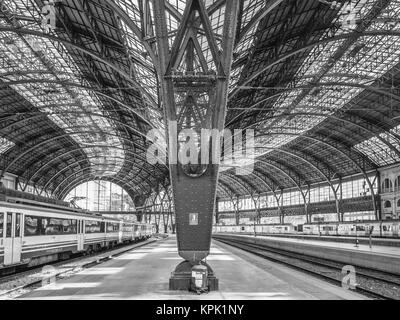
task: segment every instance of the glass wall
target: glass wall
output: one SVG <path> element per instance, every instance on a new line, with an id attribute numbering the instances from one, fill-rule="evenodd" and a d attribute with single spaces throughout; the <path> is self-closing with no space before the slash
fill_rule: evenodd
<path id="1" fill-rule="evenodd" d="M 372 194 L 369 186 L 365 178 L 356 177 L 351 180 L 343 181 L 340 189 L 338 183 L 333 183 L 334 190 L 338 190 L 337 195 L 339 199 L 344 199 L 355 198 L 365 196 L 369 196 Z M 318 186 L 314 186 L 310 188 L 309 199 L 310 203 L 315 203 L 335 200 L 334 192 L 329 185 L 320 185 Z M 303 197 L 298 189 L 291 189 L 289 190 L 284 190 L 280 201 L 283 207 L 304 204 Z M 260 208 L 276 208 L 278 205 L 277 200 L 273 194 L 269 193 L 260 196 Z M 254 209 L 254 203 L 249 196 L 244 196 L 239 198 L 239 210 L 249 210 Z M 234 209 L 232 202 L 226 199 L 219 202 L 218 206 L 219 212 L 229 211 L 233 211 Z M 377 194 L 378 188 L 376 181 L 373 184 L 374 193 Z M 277 191 L 277 196 L 280 197 L 280 190 Z M 302 191 L 306 194 L 307 190 L 302 188 Z M 369 180 L 374 181 L 372 175 Z"/>
<path id="2" fill-rule="evenodd" d="M 90 181 L 80 185 L 73 190 L 66 196 L 65 201 L 70 202 L 74 205 L 86 210 L 93 211 L 113 211 L 117 212 L 126 211 L 134 211 L 135 207 L 133 202 L 127 192 L 117 185 L 107 181 Z"/>

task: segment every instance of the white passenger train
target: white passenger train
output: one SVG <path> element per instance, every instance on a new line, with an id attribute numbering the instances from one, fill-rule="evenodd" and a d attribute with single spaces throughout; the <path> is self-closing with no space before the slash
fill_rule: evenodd
<path id="1" fill-rule="evenodd" d="M 0 200 L 0 275 L 3 267 L 18 266 L 35 266 L 58 260 L 67 259 L 73 254 L 81 252 L 88 253 L 125 242 L 141 240 L 148 238 L 154 233 L 154 227 L 150 224 L 125 222 L 121 220 L 89 214 L 75 210 L 71 210 L 60 208 L 42 207 L 30 205 L 4 202 Z"/>
<path id="2" fill-rule="evenodd" d="M 374 237 L 400 238 L 400 220 L 386 220 L 382 221 L 344 222 L 337 222 L 313 223 L 295 226 L 291 224 L 254 225 L 252 224 L 235 226 L 233 225 L 220 225 L 214 226 L 213 231 L 216 233 L 222 232 L 229 233 L 237 232 L 238 233 L 253 233 L 255 232 L 261 234 L 302 234 L 315 235 L 338 236 L 359 236 L 359 237 L 372 235 Z"/>

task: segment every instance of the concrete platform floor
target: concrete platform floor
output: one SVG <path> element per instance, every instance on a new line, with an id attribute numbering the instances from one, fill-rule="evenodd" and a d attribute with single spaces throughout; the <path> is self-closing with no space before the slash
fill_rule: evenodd
<path id="1" fill-rule="evenodd" d="M 131 251 L 109 261 L 78 273 L 69 278 L 58 280 L 56 284 L 52 284 L 38 289 L 18 298 L 21 299 L 58 299 L 62 300 L 105 299 L 185 300 L 227 300 L 276 299 L 280 300 L 295 299 L 307 300 L 330 299 L 367 299 L 362 296 L 302 273 L 263 259 L 224 244 L 213 243 L 211 253 L 207 260 L 215 272 L 220 282 L 220 290 L 199 296 L 190 292 L 174 291 L 168 291 L 168 283 L 170 274 L 181 260 L 177 253 L 176 238 L 169 238 Z"/>
<path id="2" fill-rule="evenodd" d="M 400 258 L 400 247 L 387 246 L 373 245 L 371 249 L 368 244 L 359 244 L 356 248 L 355 243 L 355 238 L 353 243 L 347 243 L 335 241 L 320 241 L 313 239 L 301 239 L 286 237 L 288 238 L 283 237 L 263 236 L 256 236 L 259 238 L 267 239 L 291 243 L 301 243 L 318 246 L 319 247 L 328 247 L 332 248 L 358 252 L 364 252 L 372 254 L 391 256 Z M 249 237 L 249 235 L 235 234 L 237 236 Z M 224 235 L 224 232 L 219 234 Z"/>

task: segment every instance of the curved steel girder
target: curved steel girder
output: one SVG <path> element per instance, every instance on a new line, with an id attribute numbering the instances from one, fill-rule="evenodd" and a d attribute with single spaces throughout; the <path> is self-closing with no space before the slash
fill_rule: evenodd
<path id="1" fill-rule="evenodd" d="M 378 89 L 371 86 L 360 84 L 351 83 L 345 82 L 320 82 L 310 85 L 306 85 L 290 87 L 286 88 L 280 88 L 282 91 L 278 93 L 274 93 L 274 94 L 255 103 L 247 107 L 240 113 L 228 122 L 226 125 L 227 126 L 235 122 L 235 120 L 239 118 L 246 113 L 250 111 L 259 105 L 282 95 L 284 92 L 296 90 L 308 90 L 313 88 L 326 86 L 349 87 L 359 88 L 392 98 L 400 102 L 400 96 L 393 94 L 393 93 Z M 266 88 L 261 87 L 257 88 L 258 87 L 245 87 L 241 86 L 240 88 L 246 88 L 254 90 L 255 89 L 277 89 L 272 87 L 264 87 Z"/>
<path id="2" fill-rule="evenodd" d="M 182 17 L 182 15 L 169 1 L 165 1 L 165 6 L 166 10 L 170 12 L 170 13 L 177 21 L 181 21 Z"/>
<path id="3" fill-rule="evenodd" d="M 286 176 L 289 176 L 289 179 L 293 181 L 296 187 L 300 183 L 295 182 L 294 177 L 289 174 L 289 172 L 292 172 L 296 178 L 300 181 L 304 181 L 308 185 L 308 181 L 306 177 L 294 168 L 290 166 L 290 167 L 284 164 L 272 159 L 269 161 L 273 161 L 279 164 L 282 168 L 280 168 L 280 172 Z M 263 164 L 272 166 L 273 164 L 266 162 L 261 159 L 256 159 L 253 161 L 257 162 L 264 163 Z M 265 149 L 269 149 L 275 151 L 279 151 L 279 149 L 273 148 L 261 147 L 259 148 Z M 286 151 L 286 154 L 292 155 L 291 151 Z M 307 163 L 305 159 L 302 161 Z M 280 167 L 274 166 L 278 169 Z M 301 157 L 298 154 L 297 157 Z M 295 153 L 294 156 L 296 156 Z"/>
<path id="4" fill-rule="evenodd" d="M 75 187 L 81 184 L 91 181 L 109 181 L 116 184 L 128 192 L 127 187 L 130 191 L 131 186 L 125 183 L 121 182 L 119 178 L 105 179 L 103 178 L 93 177 L 93 175 L 87 174 L 84 175 L 78 178 L 81 181 L 75 182 L 77 184 L 73 187 L 71 182 L 69 189 L 69 190 L 62 189 L 63 193 L 58 197 L 55 195 L 58 199 L 62 199 Z"/>
<path id="5" fill-rule="evenodd" d="M 132 77 L 113 64 L 113 63 L 107 60 L 103 57 L 82 46 L 65 39 L 60 38 L 52 35 L 37 31 L 23 28 L 8 27 L 0 26 L 0 32 L 11 32 L 19 34 L 25 34 L 32 35 L 37 37 L 49 39 L 49 40 L 62 43 L 66 46 L 78 50 L 105 64 L 131 83 L 135 85 L 136 89 L 144 95 L 150 101 L 153 106 L 157 107 L 157 102 L 153 100 L 153 98 L 140 84 L 135 81 L 133 81 Z"/>
<path id="6" fill-rule="evenodd" d="M 57 136 L 53 137 L 35 145 L 30 148 L 22 153 L 6 166 L 2 169 L 0 173 L 0 177 L 3 177 L 5 173 L 9 170 L 9 168 L 26 155 L 31 152 L 37 148 L 42 146 L 49 142 L 53 141 L 70 136 L 72 134 L 70 133 L 66 134 L 64 134 Z M 71 133 L 73 134 L 82 134 L 99 133 L 112 136 L 115 136 L 121 139 L 127 139 L 122 137 L 121 137 L 116 134 L 107 133 L 102 131 L 101 132 L 97 132 L 92 130 L 88 131 L 79 131 Z M 168 166 L 164 165 L 162 165 L 166 167 Z M 154 165 L 151 166 L 155 167 Z"/>
<path id="7" fill-rule="evenodd" d="M 126 179 L 131 179 L 130 183 L 135 183 L 135 185 L 139 186 L 145 183 L 151 188 L 153 187 L 153 183 L 151 182 L 150 177 L 151 177 L 157 180 L 158 178 L 154 176 L 142 167 L 136 167 L 144 171 L 149 175 L 146 177 L 140 177 L 140 181 L 136 183 L 135 179 L 140 176 L 134 177 L 133 178 L 130 174 L 130 170 L 121 181 L 123 181 Z M 72 172 L 66 179 L 68 179 L 76 173 L 78 173 L 85 170 L 89 170 L 93 169 L 93 166 L 89 166 L 77 171 Z M 126 160 L 127 163 L 138 164 L 134 162 Z M 76 165 L 79 161 L 72 164 L 70 165 Z M 120 171 L 119 173 L 115 174 L 115 176 L 120 175 Z M 107 176 L 103 177 L 107 179 Z M 54 193 L 54 190 L 51 192 Z M 96 158 L 94 157 L 93 157 L 91 158 Z"/>
<path id="8" fill-rule="evenodd" d="M 280 149 L 272 149 L 278 152 L 284 153 L 287 155 L 292 156 L 298 159 L 312 167 L 313 169 L 319 173 L 321 177 L 325 180 L 333 187 L 332 183 L 330 181 L 329 177 L 319 168 L 315 165 L 315 164 L 299 155 L 289 151 Z"/>
<path id="9" fill-rule="evenodd" d="M 336 191 L 331 181 L 328 176 L 324 175 L 326 174 L 316 166 L 310 161 L 306 159 L 305 159 L 298 155 L 288 151 L 280 149 L 270 148 L 278 152 L 281 152 L 299 159 L 311 166 L 314 170 L 318 172 L 329 185 L 331 188 L 335 196 L 335 197 L 337 201 L 337 196 Z M 254 160 L 257 161 L 257 160 L 258 159 Z"/>
<path id="10" fill-rule="evenodd" d="M 124 126 L 136 131 L 136 129 L 120 121 L 114 119 L 110 117 L 103 116 L 100 114 L 90 113 L 84 113 L 86 114 L 93 114 L 91 115 L 107 118 L 119 123 Z M 22 120 L 15 122 L 9 126 L 11 126 L 20 123 L 23 121 L 28 120 L 32 120 L 33 117 L 29 118 L 26 118 Z M 143 148 L 139 145 L 134 144 L 135 148 L 143 150 L 145 153 L 145 149 Z M 132 142 L 130 139 L 123 137 L 118 136 L 119 138 L 127 141 Z M 138 155 L 136 157 L 140 158 L 142 160 L 144 159 Z M 119 149 L 123 150 L 125 149 L 121 148 Z M 67 113 L 72 113 L 70 112 L 64 112 Z M 76 113 L 79 114 L 84 114 L 82 113 Z M 97 146 L 93 146 L 91 147 L 95 147 Z M 58 113 L 60 114 L 62 114 L 63 113 Z M 58 114 L 57 113 L 53 113 L 56 114 Z M 1 129 L 4 130 L 4 129 L 5 128 Z M 30 181 L 29 179 L 28 183 Z M 78 150 L 80 149 L 75 149 Z M 1 123 L 1 119 L 0 121 Z"/>
<path id="11" fill-rule="evenodd" d="M 242 28 L 240 28 L 240 32 L 237 38 L 235 43 L 235 47 L 239 44 L 250 30 L 255 26 L 265 17 L 285 0 L 274 0 L 272 1 L 268 1 L 265 6 L 256 13 L 247 24 L 247 25 Z"/>
<path id="12" fill-rule="evenodd" d="M 228 175 L 224 174 L 222 175 L 220 175 L 219 180 L 223 181 L 223 179 L 229 180 L 231 184 L 233 180 L 233 183 L 242 188 L 250 194 L 253 193 L 246 187 L 245 187 L 236 180 L 229 177 Z M 242 192 L 237 191 L 237 188 L 234 193 L 234 195 L 239 196 L 243 194 Z"/>
<path id="13" fill-rule="evenodd" d="M 226 0 L 215 0 L 207 9 L 207 14 L 210 16 L 223 6 L 226 2 Z M 165 6 L 166 8 L 177 21 L 181 21 L 182 17 L 182 15 L 174 6 L 169 3 L 169 1 L 165 1 Z"/>
<path id="14" fill-rule="evenodd" d="M 227 188 L 225 184 L 219 183 L 217 187 L 217 198 L 222 199 L 230 199 L 235 196 L 235 195 L 230 192 Z"/>
<path id="15" fill-rule="evenodd" d="M 24 123 L 24 122 L 34 120 L 38 118 L 46 118 L 51 115 L 61 115 L 65 114 L 82 115 L 90 115 L 103 118 L 108 119 L 117 123 L 121 125 L 125 128 L 130 128 L 128 129 L 134 130 L 134 132 L 138 134 L 141 131 L 137 131 L 135 128 L 128 125 L 121 121 L 105 115 L 91 112 L 72 112 L 67 111 L 63 112 L 45 113 L 40 112 L 28 113 L 26 114 L 36 114 L 36 115 L 18 120 L 2 128 L 0 128 L 1 131 L 6 131 L 13 127 L 14 126 Z M 8 120 L 8 118 L 12 118 L 16 116 L 14 113 L 14 116 L 11 116 L 0 119 L 0 123 L 4 120 Z M 139 134 L 144 138 L 142 133 Z M 141 149 L 139 145 L 137 149 Z M 21 115 L 21 113 L 20 112 L 17 116 Z M 115 129 L 116 131 L 120 131 L 116 128 Z"/>
<path id="16" fill-rule="evenodd" d="M 361 168 L 362 167 L 358 164 L 357 164 L 355 160 L 348 155 L 342 150 L 323 140 L 310 136 L 305 135 L 301 133 L 285 132 L 280 131 L 278 132 L 270 132 L 266 134 L 259 134 L 255 136 L 255 138 L 260 137 L 264 137 L 274 135 L 278 135 L 278 136 L 283 134 L 285 135 L 303 138 L 311 140 L 317 143 L 323 144 L 323 145 L 328 147 L 339 153 L 351 162 L 357 167 L 357 169 Z M 361 158 L 365 160 L 366 156 L 362 154 L 355 150 L 348 149 L 344 144 L 342 144 L 338 141 L 346 150 L 347 148 L 349 152 L 353 152 Z M 376 164 L 370 161 L 367 162 L 372 166 L 377 168 Z M 326 136 L 325 136 L 323 137 L 330 138 Z"/>
<path id="17" fill-rule="evenodd" d="M 233 181 L 234 181 L 240 185 L 248 191 L 252 201 L 254 202 L 255 207 L 257 206 L 254 197 L 254 192 L 251 192 L 251 190 L 252 189 L 257 189 L 249 183 L 240 176 L 232 176 L 226 172 L 220 176 L 227 177 Z M 271 190 L 273 189 L 269 187 L 275 198 L 278 200 L 277 196 L 274 190 Z M 266 184 L 261 178 L 256 175 L 252 174 L 250 174 L 254 177 L 256 177 L 265 184 Z M 261 192 L 255 192 L 259 194 Z M 248 188 L 248 187 L 247 187 L 248 185 L 251 189 Z"/>
<path id="18" fill-rule="evenodd" d="M 238 193 L 230 187 L 231 186 L 220 179 L 218 179 L 218 185 L 220 188 L 228 190 L 228 192 L 225 191 L 227 195 L 231 198 L 238 195 Z"/>
<path id="19" fill-rule="evenodd" d="M 378 94 L 387 96 L 400 102 L 400 96 L 384 90 L 380 90 L 379 88 L 388 89 L 392 89 L 390 88 L 379 87 L 377 88 L 373 86 L 358 83 L 344 82 L 336 82 L 332 81 L 330 82 L 320 82 L 314 83 L 310 85 L 302 85 L 291 87 L 284 87 L 280 88 L 274 87 L 256 87 L 238 86 L 242 90 L 247 90 L 245 89 L 252 90 L 276 90 L 278 89 L 284 91 L 280 93 L 288 91 L 299 90 L 307 90 L 319 87 L 349 87 L 358 88 L 373 92 Z"/>
<path id="20" fill-rule="evenodd" d="M 118 179 L 113 178 L 113 179 L 108 180 L 97 178 L 99 177 L 90 176 L 87 174 L 86 174 L 81 177 L 79 177 L 79 179 L 83 179 L 77 183 L 76 186 L 77 186 L 84 183 L 92 181 L 108 181 L 118 185 L 126 191 L 130 190 L 130 186 L 127 185 L 123 183 Z M 73 186 L 70 190 L 63 195 L 59 197 L 55 195 L 52 196 L 58 199 L 63 199 L 69 192 L 73 190 L 74 187 Z"/>
<path id="21" fill-rule="evenodd" d="M 258 162 L 263 163 L 263 164 L 271 167 L 280 172 L 285 176 L 291 180 L 299 190 L 302 194 L 303 192 L 299 183 L 295 181 L 295 180 L 291 175 L 281 168 L 270 163 L 260 159 L 257 159 L 254 161 Z M 259 171 L 261 174 L 266 175 L 263 171 Z M 299 179 L 300 181 L 300 177 L 298 177 Z"/>
<path id="22" fill-rule="evenodd" d="M 4 137 L 6 134 L 8 139 L 16 142 L 13 148 L 13 151 L 18 151 L 18 144 L 23 145 L 27 143 L 30 139 L 34 139 L 40 137 L 40 133 L 38 129 L 29 124 L 26 126 L 14 129 L 14 124 L 17 125 L 25 121 L 18 120 L 0 129 Z M 39 120 L 33 125 L 41 127 L 43 125 L 49 124 L 47 123 L 42 124 L 42 120 L 47 121 L 44 118 Z M 57 133 L 63 130 L 62 129 L 56 130 L 51 126 L 47 129 L 54 130 L 53 133 Z M 19 116 L 16 113 L 15 116 Z M 11 118 L 10 116 L 6 118 Z M 48 132 L 47 134 L 52 134 Z"/>
<path id="23" fill-rule="evenodd" d="M 261 168 L 254 168 L 253 170 L 253 174 L 259 178 L 262 179 L 261 177 L 268 180 L 268 181 L 269 182 L 265 181 L 264 182 L 273 193 L 277 188 L 279 186 L 279 182 L 274 178 L 273 178 L 269 175 L 261 170 L 258 170 Z M 274 190 L 273 186 L 277 187 Z M 268 183 L 272 183 L 272 187 L 270 184 Z M 261 176 L 258 176 L 259 175 Z"/>
<path id="24" fill-rule="evenodd" d="M 60 193 L 60 195 L 75 182 L 80 180 L 86 175 L 94 177 L 96 176 L 93 172 L 85 173 L 83 172 L 86 170 L 91 170 L 90 166 L 89 168 L 83 168 L 75 172 L 68 176 L 59 183 L 53 191 L 52 193 L 55 197 L 58 193 L 56 192 L 60 190 L 59 195 Z M 133 185 L 131 181 L 128 182 L 124 181 L 128 178 L 127 177 L 121 178 L 117 176 L 119 175 L 115 175 L 111 177 L 102 177 L 98 176 L 96 177 L 100 180 L 104 180 L 113 179 L 119 181 L 121 182 L 119 183 L 124 183 L 124 186 L 128 186 L 130 189 L 135 190 L 139 189 L 140 185 L 145 181 L 143 180 L 141 184 Z M 64 184 L 68 182 L 71 178 L 73 178 L 72 182 L 68 184 L 65 188 L 60 189 Z M 104 170 L 98 170 L 101 171 L 107 171 L 106 169 Z M 147 181 L 145 182 L 149 185 Z M 75 178 L 72 177 L 75 176 Z M 82 173 L 83 175 L 80 174 Z"/>
<path id="25" fill-rule="evenodd" d="M 73 167 L 78 165 L 79 163 L 88 161 L 90 159 L 97 159 L 100 157 L 96 156 L 92 156 L 94 157 L 88 157 L 84 159 L 77 161 L 63 168 L 50 178 L 43 187 L 41 192 L 38 194 L 40 195 L 42 194 L 44 190 L 46 190 L 52 181 L 62 173 L 67 170 L 68 170 Z M 137 163 L 133 161 L 124 158 L 118 157 L 112 157 L 112 159 L 124 160 L 126 162 L 130 164 L 137 165 Z M 139 168 L 142 170 L 149 174 L 149 172 L 143 168 Z M 149 179 L 141 179 L 146 181 Z"/>
<path id="26" fill-rule="evenodd" d="M 344 122 L 367 132 L 372 136 L 376 137 L 378 139 L 387 146 L 400 157 L 400 150 L 399 150 L 384 138 L 380 137 L 379 133 L 377 134 L 370 130 L 371 129 L 366 128 L 358 123 L 345 119 L 332 115 L 326 115 L 318 113 L 313 113 L 299 112 L 297 113 L 291 113 L 288 115 L 283 114 L 271 116 L 263 119 L 264 120 L 254 122 L 249 126 L 243 129 L 244 130 L 251 128 L 251 126 L 255 126 L 264 122 L 268 119 L 280 118 L 289 116 L 307 116 L 322 117 L 331 118 L 336 120 L 340 122 Z M 377 129 L 382 129 L 383 132 L 387 132 L 385 129 L 380 127 L 373 124 L 369 125 L 379 128 Z"/>
<path id="27" fill-rule="evenodd" d="M 300 150 L 295 148 L 289 148 L 291 153 L 295 154 L 303 158 L 304 159 L 306 159 L 312 163 L 322 171 L 324 172 L 325 171 L 328 175 L 328 177 L 334 176 L 336 172 L 336 171 L 328 162 L 324 160 L 319 157 L 316 157 L 314 153 L 305 152 L 304 150 Z M 264 149 L 264 146 L 259 148 Z"/>
<path id="28" fill-rule="evenodd" d="M 38 170 L 28 179 L 24 189 L 24 191 L 30 181 L 32 181 L 35 176 L 43 169 L 49 164 L 54 161 L 63 157 L 67 154 L 78 151 L 82 151 L 83 149 L 94 148 L 107 148 L 123 150 L 126 153 L 131 153 L 136 158 L 144 162 L 146 161 L 143 157 L 137 154 L 128 151 L 121 147 L 112 146 L 104 145 L 92 145 L 90 146 L 80 147 L 72 150 L 68 150 L 68 151 L 60 155 L 55 158 L 52 158 L 49 162 L 44 165 L 40 166 L 39 170 Z M 149 174 L 150 174 L 150 172 L 142 166 L 141 169 L 142 170 Z M 128 163 L 128 159 L 124 159 L 127 161 Z M 84 158 L 87 159 L 87 157 Z"/>
<path id="29" fill-rule="evenodd" d="M 28 79 L 24 80 L 12 81 L 4 82 L 0 83 L 0 87 L 6 87 L 12 85 L 29 84 L 44 83 L 57 84 L 65 86 L 81 88 L 87 90 L 94 92 L 95 94 L 111 100 L 119 105 L 123 106 L 125 108 L 136 115 L 138 118 L 151 127 L 155 128 L 151 122 L 144 118 L 144 116 L 137 112 L 134 108 L 115 98 L 108 94 L 104 93 L 98 88 L 88 86 L 80 85 L 82 84 L 66 81 L 57 80 L 43 79 Z M 118 89 L 116 88 L 108 88 L 111 89 Z"/>
<path id="30" fill-rule="evenodd" d="M 400 31 L 384 31 L 375 31 L 353 32 L 347 33 L 330 37 L 323 39 L 318 40 L 296 49 L 272 61 L 253 74 L 248 78 L 243 81 L 239 86 L 243 86 L 249 83 L 256 78 L 275 65 L 297 54 L 312 48 L 315 46 L 326 43 L 333 42 L 345 39 L 352 38 L 362 37 L 385 36 L 393 36 L 397 37 L 400 36 Z M 230 99 L 236 95 L 240 90 L 235 88 L 230 95 L 229 98 Z"/>
<path id="31" fill-rule="evenodd" d="M 1 72 L 0 74 L 0 78 L 11 76 L 16 76 L 14 75 L 21 76 L 32 75 L 34 74 L 43 75 L 45 74 L 54 75 L 54 71 L 51 71 L 47 69 L 39 70 L 35 69 L 31 69 L 29 70 L 25 70 L 11 71 Z M 57 71 L 57 75 L 68 75 L 72 77 L 74 76 L 74 75 L 68 72 L 66 72 L 59 70 L 61 71 Z"/>
<path id="32" fill-rule="evenodd" d="M 98 176 L 93 172 L 92 171 L 92 167 L 88 167 L 86 168 L 82 168 L 79 170 L 72 173 L 60 182 L 57 185 L 52 192 L 52 193 L 55 197 L 61 186 L 68 182 L 72 177 L 73 181 L 77 179 L 81 179 L 82 178 L 82 174 L 85 175 Z M 96 170 L 99 172 L 104 172 L 108 171 L 107 169 L 104 169 L 100 170 Z M 123 179 L 118 177 L 118 180 L 122 183 Z M 118 176 L 114 175 L 113 178 Z M 123 185 L 128 185 L 128 183 L 127 183 Z M 86 172 L 84 171 L 90 171 L 88 172 L 84 173 Z M 68 183 L 67 188 L 69 185 Z M 101 177 L 104 178 L 106 177 Z"/>
<path id="33" fill-rule="evenodd" d="M 343 151 L 338 148 L 337 148 L 326 142 L 316 138 L 300 134 L 293 134 L 292 132 L 292 135 L 297 136 L 303 138 L 309 139 L 318 143 L 324 144 L 326 146 L 333 149 L 354 164 L 354 165 L 360 172 L 363 176 L 367 183 L 371 191 L 371 195 L 374 211 L 377 218 L 377 209 L 375 201 L 375 194 L 372 183 L 371 182 L 365 170 L 352 158 Z M 366 157 L 364 156 L 360 155 L 364 158 Z M 336 195 L 336 192 L 333 193 Z"/>
<path id="34" fill-rule="evenodd" d="M 220 178 L 225 177 L 238 184 L 246 190 L 248 191 L 250 196 L 251 196 L 258 191 L 254 186 L 250 184 L 239 176 L 233 176 L 226 172 L 223 173 L 225 174 L 221 174 Z"/>
<path id="35" fill-rule="evenodd" d="M 21 119 L 10 124 L 3 128 L 0 128 L 1 131 L 4 131 L 15 125 L 21 124 L 21 123 L 43 117 L 45 118 L 51 115 L 63 115 L 67 114 L 74 115 L 90 115 L 94 117 L 104 118 L 119 124 L 123 127 L 132 130 L 136 134 L 141 137 L 146 139 L 148 137 L 144 133 L 138 130 L 134 127 L 129 125 L 122 121 L 106 115 L 99 113 L 91 112 L 64 111 L 60 112 L 50 112 L 52 113 L 37 112 L 19 113 L 18 116 L 25 114 L 33 114 L 33 116 Z M 11 116 L 0 119 L 0 122 L 16 116 L 15 114 L 11 115 Z M 145 149 L 138 145 L 135 145 L 136 148 L 146 151 Z M 117 127 L 115 130 L 118 131 Z"/>
<path id="36" fill-rule="evenodd" d="M 346 114 L 348 118 L 343 119 L 349 123 L 355 123 L 363 128 L 363 130 L 368 130 L 369 132 L 373 132 L 367 127 L 371 126 L 374 130 L 376 128 L 384 133 L 386 133 L 394 137 L 400 144 L 400 135 L 395 132 L 390 132 L 390 130 L 398 126 L 398 124 L 394 124 L 390 125 L 391 118 L 384 116 L 382 120 L 376 117 L 376 122 L 374 121 L 374 117 L 366 118 L 358 114 L 352 113 Z M 354 122 L 348 119 L 355 118 L 360 120 L 360 122 Z M 321 128 L 321 130 L 325 130 L 329 128 L 329 125 L 325 128 Z M 351 131 L 351 128 L 343 128 L 347 131 Z M 342 132 L 339 132 L 339 134 L 346 135 Z M 379 134 L 378 135 L 378 139 L 380 139 Z M 394 145 L 393 147 L 397 149 Z"/>
<path id="37" fill-rule="evenodd" d="M 151 58 L 154 65 L 157 66 L 157 61 L 156 54 L 153 50 L 149 44 L 143 37 L 144 33 L 129 16 L 126 11 L 122 9 L 119 5 L 114 2 L 114 0 L 100 0 L 100 2 L 104 3 L 104 5 L 111 7 L 114 11 L 133 32 L 138 38 L 148 52 Z"/>
<path id="38" fill-rule="evenodd" d="M 126 153 L 131 154 L 135 157 L 139 158 L 140 160 L 145 161 L 141 156 L 131 151 L 126 150 L 122 147 L 103 145 L 90 145 L 92 146 L 87 146 L 79 147 L 75 149 L 69 150 L 61 154 L 54 158 L 52 158 L 48 161 L 42 165 L 41 165 L 39 169 L 34 172 L 27 180 L 27 184 L 33 180 L 35 176 L 54 161 L 58 160 L 71 153 L 72 153 L 86 149 L 89 149 L 94 147 L 99 148 L 104 148 L 115 149 L 124 150 Z M 142 170 L 146 171 L 146 173 L 150 173 L 143 167 L 142 166 Z"/>
<path id="39" fill-rule="evenodd" d="M 265 186 L 266 186 L 269 191 L 275 194 L 275 191 L 269 184 L 256 174 L 254 173 L 256 172 L 265 177 L 268 177 L 269 181 L 270 180 L 268 176 L 264 174 L 260 171 L 255 168 L 252 171 L 246 168 L 247 167 L 242 167 L 241 170 L 246 171 L 247 171 L 250 176 L 254 177 L 260 181 Z M 220 175 L 223 176 L 227 173 L 225 172 Z M 246 180 L 242 179 L 240 180 L 244 181 Z"/>

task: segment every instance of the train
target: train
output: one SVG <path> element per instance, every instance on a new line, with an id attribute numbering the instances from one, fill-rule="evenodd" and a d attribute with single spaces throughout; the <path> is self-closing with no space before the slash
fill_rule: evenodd
<path id="1" fill-rule="evenodd" d="M 40 206 L 29 203 L 12 203 L 5 201 L 0 201 L 0 275 L 5 270 L 9 271 L 24 267 L 32 267 L 70 258 L 73 254 L 88 254 L 120 244 L 143 240 L 151 237 L 155 232 L 155 227 L 151 224 L 136 222 L 128 222 L 118 219 L 105 217 L 88 213 L 81 210 L 52 206 Z"/>
<path id="2" fill-rule="evenodd" d="M 231 225 L 216 225 L 212 228 L 214 233 L 249 233 L 254 234 L 254 232 L 261 234 L 297 234 L 329 236 L 349 236 L 368 237 L 371 235 L 372 237 L 393 238 L 400 238 L 400 220 L 381 220 L 377 221 L 367 221 L 331 222 L 310 223 L 298 225 L 288 224 L 264 224 Z"/>

